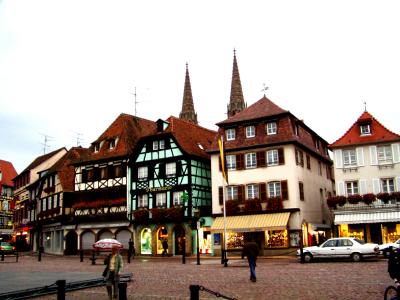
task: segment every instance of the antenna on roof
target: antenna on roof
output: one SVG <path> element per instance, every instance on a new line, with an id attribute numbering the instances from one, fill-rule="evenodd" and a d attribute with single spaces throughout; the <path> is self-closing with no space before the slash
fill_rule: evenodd
<path id="1" fill-rule="evenodd" d="M 367 108 L 366 103 L 367 105 L 366 101 L 362 102 L 364 103 L 364 107 L 365 113 L 367 110 Z"/>
<path id="2" fill-rule="evenodd" d="M 53 141 L 54 139 L 54 138 L 48 135 L 44 134 L 39 134 L 43 136 L 44 136 L 44 143 L 41 143 L 41 144 L 43 147 L 43 154 L 47 154 L 46 153 L 47 148 L 49 148 L 48 142 Z"/>
<path id="3" fill-rule="evenodd" d="M 269 87 L 265 85 L 267 84 L 263 83 L 263 90 L 262 88 L 261 92 L 264 92 L 264 97 L 266 92 L 269 88 Z"/>
<path id="4" fill-rule="evenodd" d="M 137 100 L 136 86 L 134 89 L 134 93 L 130 92 L 129 93 L 133 95 L 134 95 L 134 116 L 138 115 L 137 114 L 137 104 L 139 103 Z"/>
<path id="5" fill-rule="evenodd" d="M 81 142 L 84 140 L 82 138 L 83 134 L 81 133 L 75 132 L 76 136 L 76 145 L 77 147 L 81 146 Z"/>

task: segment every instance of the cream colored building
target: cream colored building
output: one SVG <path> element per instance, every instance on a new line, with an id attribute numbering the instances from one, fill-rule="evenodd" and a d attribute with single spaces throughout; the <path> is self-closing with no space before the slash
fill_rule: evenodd
<path id="1" fill-rule="evenodd" d="M 334 155 L 334 169 L 336 181 L 336 195 L 348 198 L 344 205 L 333 205 L 334 221 L 339 236 L 354 236 L 364 240 L 379 243 L 393 242 L 400 237 L 400 200 L 397 195 L 400 190 L 400 136 L 392 132 L 379 123 L 372 115 L 365 111 L 342 137 L 330 145 Z M 370 199 L 377 198 L 368 204 L 361 198 L 366 194 L 370 194 Z"/>

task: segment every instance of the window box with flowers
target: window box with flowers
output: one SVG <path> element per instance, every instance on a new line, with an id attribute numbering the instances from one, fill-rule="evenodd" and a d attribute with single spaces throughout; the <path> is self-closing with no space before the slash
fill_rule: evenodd
<path id="1" fill-rule="evenodd" d="M 42 190 L 46 193 L 51 193 L 55 191 L 55 186 L 49 186 L 47 187 Z"/>
<path id="2" fill-rule="evenodd" d="M 398 202 L 400 202 L 400 192 L 393 192 L 391 193 L 392 199 L 394 199 Z"/>
<path id="3" fill-rule="evenodd" d="M 151 212 L 151 220 L 155 223 L 164 223 L 166 220 L 167 209 L 163 208 L 154 208 L 150 210 Z"/>
<path id="4" fill-rule="evenodd" d="M 367 193 L 362 196 L 363 200 L 364 203 L 368 205 L 372 204 L 372 202 L 376 200 L 376 198 L 375 194 L 371 193 Z"/>
<path id="5" fill-rule="evenodd" d="M 184 217 L 183 211 L 183 207 L 170 207 L 172 208 L 167 208 L 166 211 L 165 217 L 167 222 L 174 222 L 178 223 L 183 221 L 183 215 Z"/>
<path id="6" fill-rule="evenodd" d="M 342 206 L 346 203 L 346 197 L 344 196 L 332 196 L 327 198 L 327 205 L 331 208 L 336 208 L 337 205 Z"/>
<path id="7" fill-rule="evenodd" d="M 135 223 L 144 223 L 148 222 L 149 218 L 149 210 L 147 209 L 138 209 L 140 210 L 135 210 L 133 213 Z"/>
<path id="8" fill-rule="evenodd" d="M 240 210 L 239 205 L 239 201 L 235 200 L 227 200 L 225 204 L 226 210 L 226 214 L 227 216 L 231 216 L 236 214 L 239 213 Z"/>
<path id="9" fill-rule="evenodd" d="M 256 199 L 249 199 L 245 201 L 244 206 L 244 211 L 247 212 L 258 212 L 262 210 L 261 203 L 259 199 L 255 198 Z"/>
<path id="10" fill-rule="evenodd" d="M 384 203 L 387 204 L 391 198 L 392 198 L 390 194 L 386 192 L 382 192 L 384 193 L 379 193 L 375 196 L 379 199 Z"/>
<path id="11" fill-rule="evenodd" d="M 283 209 L 282 198 L 280 197 L 272 197 L 267 199 L 267 210 L 278 210 Z"/>
<path id="12" fill-rule="evenodd" d="M 357 194 L 351 194 L 353 195 L 348 195 L 347 197 L 347 201 L 351 204 L 357 204 L 363 200 L 361 199 L 363 199 L 361 195 Z"/>

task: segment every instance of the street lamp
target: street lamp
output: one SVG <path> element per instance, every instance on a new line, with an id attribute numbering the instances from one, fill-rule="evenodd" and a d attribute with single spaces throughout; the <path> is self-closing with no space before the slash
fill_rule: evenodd
<path id="1" fill-rule="evenodd" d="M 196 221 L 196 231 L 197 249 L 197 265 L 200 265 L 200 255 L 199 242 L 199 238 L 200 218 L 200 210 L 197 206 L 194 210 L 194 217 L 193 221 Z"/>

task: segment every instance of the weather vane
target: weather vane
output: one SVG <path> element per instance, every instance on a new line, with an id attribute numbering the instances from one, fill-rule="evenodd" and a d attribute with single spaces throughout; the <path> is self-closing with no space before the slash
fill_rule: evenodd
<path id="1" fill-rule="evenodd" d="M 269 88 L 269 87 L 265 85 L 267 84 L 263 83 L 263 89 L 260 91 L 264 92 L 264 97 L 266 92 Z"/>

